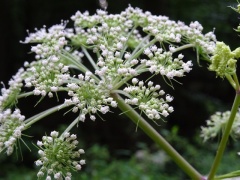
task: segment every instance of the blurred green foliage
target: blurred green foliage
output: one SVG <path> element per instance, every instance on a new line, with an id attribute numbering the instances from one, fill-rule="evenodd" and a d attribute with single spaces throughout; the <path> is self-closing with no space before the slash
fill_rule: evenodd
<path id="1" fill-rule="evenodd" d="M 168 157 L 165 153 L 153 145 L 149 146 L 143 142 L 138 142 L 136 151 L 134 152 L 128 153 L 129 157 L 121 158 L 114 153 L 110 153 L 109 146 L 96 144 L 94 144 L 86 149 L 86 154 L 84 155 L 87 160 L 87 165 L 80 172 L 73 174 L 73 180 L 81 179 L 82 180 L 121 180 L 125 179 L 132 180 L 153 180 L 157 179 L 166 180 L 172 180 L 189 179 Z M 203 174 L 207 174 L 209 170 L 212 161 L 214 157 L 214 153 L 213 153 L 217 146 L 216 142 L 209 144 L 203 144 L 199 138 L 195 138 L 194 140 L 190 141 L 185 138 L 178 135 L 176 131 L 173 130 L 172 132 L 164 131 L 164 134 L 171 143 L 175 145 L 176 149 Z M 23 165 L 14 166 L 7 163 L 1 169 L 0 180 L 16 180 L 21 179 L 28 180 L 32 180 L 36 179 L 36 169 L 22 166 Z M 231 144 L 231 148 L 228 148 L 222 164 L 219 169 L 219 174 L 225 173 L 239 169 L 238 157 L 239 158 L 236 152 L 239 150 L 240 146 Z"/>

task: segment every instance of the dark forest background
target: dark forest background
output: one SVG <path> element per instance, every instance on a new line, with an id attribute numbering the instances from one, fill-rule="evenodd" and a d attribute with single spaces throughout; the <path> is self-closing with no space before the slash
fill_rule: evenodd
<path id="1" fill-rule="evenodd" d="M 41 28 L 44 24 L 48 27 L 61 22 L 61 20 L 69 20 L 71 16 L 78 10 L 82 12 L 87 10 L 92 14 L 100 7 L 97 0 L 0 0 L 0 81 L 7 85 L 9 79 L 17 72 L 18 68 L 22 67 L 24 61 L 30 61 L 34 58 L 29 54 L 31 45 L 22 44 L 18 41 L 24 40 L 27 35 L 27 28 L 31 33 L 36 28 Z M 206 119 L 217 110 L 223 111 L 230 110 L 234 95 L 234 92 L 228 83 L 224 80 L 216 77 L 214 73 L 207 70 L 206 64 L 200 62 L 200 66 L 195 62 L 194 68 L 189 75 L 179 80 L 184 85 L 174 84 L 175 90 L 163 84 L 163 88 L 176 98 L 173 103 L 175 110 L 166 121 L 159 126 L 153 123 L 153 125 L 159 132 L 164 134 L 165 130 L 172 131 L 172 129 L 177 129 L 177 134 L 191 141 L 197 136 L 199 136 L 200 126 L 204 124 Z M 237 13 L 227 6 L 236 5 L 236 1 L 218 0 L 186 0 L 182 1 L 170 0 L 108 0 L 108 6 L 107 11 L 110 13 L 119 13 L 130 5 L 134 7 L 138 7 L 153 14 L 169 16 L 172 20 L 180 20 L 188 24 L 192 21 L 198 21 L 203 25 L 205 33 L 214 30 L 218 40 L 227 43 L 233 49 L 239 46 L 239 36 L 234 30 L 238 25 L 239 19 Z M 100 119 L 95 122 L 88 122 L 81 124 L 74 131 L 79 134 L 83 144 L 87 147 L 92 146 L 96 143 L 106 146 L 112 155 L 118 157 L 125 158 L 123 151 L 118 150 L 126 150 L 133 151 L 137 149 L 137 142 L 143 142 L 150 146 L 153 144 L 140 130 L 135 131 L 136 126 L 124 116 L 120 116 L 116 113 L 104 116 L 104 122 Z M 38 138 L 54 129 L 62 130 L 65 124 L 69 123 L 72 119 L 71 115 L 61 116 L 64 112 L 52 116 L 35 125 L 27 133 L 35 137 L 25 140 L 31 144 Z M 27 117 L 33 113 L 41 111 L 54 104 L 46 100 L 35 108 L 33 107 L 39 98 L 27 98 L 20 102 L 19 106 Z M 32 157 L 27 155 L 24 159 L 23 163 L 27 166 L 32 167 Z M 14 158 L 7 159 L 3 158 L 2 162 L 0 157 L 0 163 L 10 161 L 15 161 Z M 189 53 L 188 57 L 194 61 L 196 58 L 194 53 Z M 23 154 L 27 154 L 30 152 L 23 147 Z M 159 79 L 160 84 L 165 82 Z M 165 136 L 170 136 L 168 132 Z"/>

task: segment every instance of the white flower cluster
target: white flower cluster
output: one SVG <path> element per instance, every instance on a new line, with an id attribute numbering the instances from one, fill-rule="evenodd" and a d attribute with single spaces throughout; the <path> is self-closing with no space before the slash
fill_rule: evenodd
<path id="1" fill-rule="evenodd" d="M 24 43 L 39 43 L 32 47 L 31 51 L 35 53 L 37 61 L 30 63 L 26 63 L 25 87 L 34 87 L 33 94 L 52 97 L 54 92 L 61 90 L 67 91 L 70 98 L 65 99 L 64 105 L 73 105 L 72 112 L 79 112 L 79 120 L 84 121 L 86 117 L 86 113 L 90 115 L 90 119 L 95 120 L 95 115 L 98 111 L 104 114 L 110 110 L 110 107 L 116 107 L 117 103 L 111 97 L 111 93 L 116 91 L 130 80 L 143 73 L 149 71 L 155 75 L 159 74 L 170 79 L 177 77 L 182 77 L 192 69 L 192 61 L 183 62 L 184 57 L 180 52 L 177 57 L 175 53 L 182 50 L 182 44 L 188 44 L 188 47 L 195 48 L 205 57 L 212 53 L 215 47 L 216 36 L 211 32 L 204 35 L 202 32 L 203 28 L 199 22 L 192 22 L 189 26 L 180 21 L 176 22 L 171 20 L 165 16 L 156 16 L 137 8 L 128 7 L 127 9 L 119 14 L 109 14 L 105 11 L 101 10 L 97 10 L 96 14 L 91 15 L 87 12 L 84 13 L 78 12 L 70 18 L 74 21 L 74 29 L 66 29 L 66 22 L 53 26 L 48 29 L 45 27 L 31 34 L 25 39 Z M 161 98 L 159 107 L 153 108 L 152 104 L 157 102 L 158 95 L 152 103 L 143 105 L 138 104 L 139 108 L 147 114 L 152 119 L 159 119 L 160 114 L 166 117 L 173 109 L 166 104 Z M 93 74 L 86 75 L 90 73 L 84 64 L 87 58 L 93 66 L 94 70 Z M 73 75 L 69 73 L 71 68 L 81 71 L 85 76 L 81 74 L 77 78 Z M 143 95 L 140 99 L 149 99 L 148 94 L 144 93 L 141 84 L 138 93 Z M 151 95 L 156 93 L 153 87 L 147 87 L 154 91 Z M 131 85 L 124 90 L 133 88 Z M 156 114 L 152 109 L 158 110 Z"/>
<path id="2" fill-rule="evenodd" d="M 124 87 L 124 92 L 126 92 L 130 98 L 125 100 L 126 104 L 136 105 L 140 108 L 139 109 L 145 113 L 149 119 L 155 120 L 161 118 L 161 116 L 166 117 L 172 112 L 174 111 L 173 107 L 168 105 L 168 102 L 170 102 L 174 99 L 170 95 L 166 95 L 165 100 L 164 98 L 160 98 L 160 96 L 162 96 L 166 93 L 162 90 L 160 90 L 160 85 L 153 85 L 153 82 L 149 81 L 147 87 L 145 86 L 143 81 L 139 81 L 137 78 L 133 78 L 131 82 L 135 85 L 133 86 L 129 86 L 125 88 Z"/>
<path id="3" fill-rule="evenodd" d="M 0 111 L 3 111 L 4 109 L 9 108 L 15 104 L 17 100 L 17 96 L 18 96 L 21 90 L 21 88 L 23 85 L 22 80 L 23 82 L 23 77 L 24 69 L 22 68 L 20 68 L 16 74 L 12 78 L 8 83 L 9 87 L 8 89 L 4 87 L 1 89 L 0 104 Z"/>
<path id="4" fill-rule="evenodd" d="M 179 43 L 183 41 L 189 43 L 196 45 L 203 46 L 205 53 L 212 53 L 215 46 L 216 38 L 212 31 L 204 35 L 202 32 L 203 28 L 199 22 L 191 22 L 189 26 L 185 25 L 184 23 L 179 21 L 177 22 L 170 20 L 165 16 L 159 16 L 153 15 L 149 12 L 143 12 L 141 9 L 137 8 L 128 7 L 127 9 L 119 14 L 115 15 L 107 15 L 107 12 L 99 10 L 96 15 L 91 15 L 87 12 L 83 13 L 77 12 L 72 18 L 75 24 L 76 28 L 77 34 L 85 38 L 79 38 L 83 44 L 91 44 L 98 45 L 102 44 L 107 45 L 112 45 L 112 48 L 117 49 L 121 49 L 124 45 L 121 40 L 125 38 L 128 45 L 139 44 L 141 41 L 141 36 L 136 27 L 140 26 L 145 33 L 155 37 L 158 41 L 163 42 L 170 42 Z"/>
<path id="5" fill-rule="evenodd" d="M 78 12 L 70 19 L 74 20 L 76 33 L 72 38 L 73 44 L 77 46 L 86 46 L 100 55 L 97 62 L 98 67 L 96 74 L 100 76 L 107 75 L 119 81 L 119 76 L 131 76 L 133 77 L 144 71 L 144 66 L 139 66 L 143 68 L 137 68 L 135 67 L 141 63 L 145 63 L 151 73 L 159 73 L 171 79 L 175 77 L 182 77 L 185 73 L 190 71 L 192 65 L 191 61 L 184 63 L 182 53 L 176 58 L 172 57 L 175 50 L 179 45 L 188 43 L 195 47 L 199 53 L 206 57 L 214 52 L 216 39 L 214 33 L 210 32 L 204 35 L 202 32 L 203 28 L 199 22 L 193 22 L 188 26 L 181 22 L 170 21 L 167 16 L 157 16 L 153 15 L 149 12 L 143 12 L 142 9 L 129 7 L 126 10 L 117 15 L 109 14 L 108 16 L 107 12 L 100 10 L 95 14 L 90 16 L 88 12 L 82 13 Z M 156 42 L 171 44 L 168 52 L 165 47 L 159 49 L 156 44 Z M 142 58 L 143 51 L 148 56 L 148 60 Z M 143 33 L 140 33 L 138 27 L 142 28 Z M 154 39 L 154 42 L 149 40 Z"/>
<path id="6" fill-rule="evenodd" d="M 50 97 L 54 96 L 52 92 L 57 92 L 60 86 L 68 81 L 70 77 L 68 69 L 69 69 L 69 67 L 63 64 L 58 56 L 52 56 L 46 59 L 42 59 L 37 61 L 34 61 L 30 64 L 26 62 L 24 67 L 27 67 L 24 80 L 25 84 L 25 87 L 34 87 L 33 91 L 34 95 L 40 95 L 44 96 L 48 94 L 49 98 Z"/>
<path id="7" fill-rule="evenodd" d="M 75 24 L 75 28 L 76 34 L 73 38 L 74 42 L 79 45 L 92 46 L 94 45 L 95 48 L 99 49 L 100 45 L 105 45 L 109 50 L 114 51 L 122 49 L 126 43 L 131 46 L 131 43 L 141 42 L 141 36 L 138 30 L 135 28 L 132 33 L 128 33 L 134 26 L 133 22 L 122 14 L 108 15 L 106 11 L 98 10 L 95 15 L 89 15 L 89 12 L 82 13 L 78 11 L 75 15 L 71 17 Z"/>
<path id="8" fill-rule="evenodd" d="M 98 58 L 97 65 L 100 68 L 95 71 L 95 74 L 104 79 L 108 80 L 112 84 L 113 88 L 114 89 L 117 84 L 124 78 L 137 76 L 138 74 L 136 67 L 136 66 L 139 62 L 139 60 L 135 59 L 129 60 L 130 56 L 130 54 L 129 53 L 125 53 L 123 59 L 121 56 L 121 52 L 117 50 L 114 53 L 108 50 L 106 46 L 102 45 L 100 47 L 102 52 L 101 56 Z"/>
<path id="9" fill-rule="evenodd" d="M 209 120 L 206 121 L 206 127 L 201 127 L 201 137 L 202 137 L 204 141 L 214 138 L 219 134 L 223 133 L 230 116 L 230 111 L 225 111 L 227 112 L 217 112 L 211 116 Z M 231 135 L 231 137 L 235 139 L 240 137 L 240 109 L 239 109 L 234 120 L 230 135 Z"/>
<path id="10" fill-rule="evenodd" d="M 148 18 L 147 16 L 148 25 L 143 28 L 144 32 L 148 32 L 160 41 L 162 41 L 174 43 L 181 43 L 179 42 L 193 44 L 197 47 L 201 47 L 203 55 L 204 54 L 212 54 L 214 50 L 215 46 L 216 38 L 213 32 L 210 32 L 204 35 L 202 32 L 203 28 L 201 24 L 197 21 L 193 22 L 191 22 L 189 26 L 185 25 L 184 23 L 180 21 L 176 22 L 171 20 L 169 20 L 169 18 L 165 16 L 154 16 L 150 14 L 149 14 Z M 138 16 L 136 12 L 135 11 L 135 16 Z"/>
<path id="11" fill-rule="evenodd" d="M 37 174 L 38 178 L 46 177 L 46 180 L 51 180 L 52 177 L 59 180 L 64 178 L 66 180 L 71 180 L 71 175 L 72 177 L 71 171 L 79 171 L 86 162 L 82 159 L 78 160 L 80 158 L 81 154 L 84 154 L 84 150 L 80 149 L 76 150 L 78 144 L 77 137 L 76 135 L 67 132 L 63 134 L 59 137 L 59 133 L 56 131 L 52 131 L 50 135 L 51 136 L 43 136 L 42 141 L 38 141 L 37 144 L 39 148 L 38 154 L 40 155 L 40 159 L 36 161 L 35 162 L 36 166 L 40 166 L 41 167 L 38 173 Z"/>
<path id="12" fill-rule="evenodd" d="M 168 116 L 175 109 L 167 103 L 172 101 L 173 97 L 169 95 L 163 96 L 165 92 L 160 89 L 160 85 L 154 85 L 150 80 L 147 85 L 136 77 L 146 72 L 151 72 L 154 76 L 159 74 L 168 78 L 182 77 L 192 69 L 192 61 L 183 62 L 184 57 L 179 51 L 189 48 L 195 48 L 198 53 L 207 58 L 214 52 L 216 39 L 212 31 L 206 34 L 202 33 L 203 27 L 197 22 L 193 22 L 188 26 L 181 22 L 170 21 L 166 16 L 156 16 L 136 8 L 129 7 L 118 15 L 109 14 L 105 11 L 99 10 L 93 15 L 78 12 L 70 18 L 74 21 L 74 28 L 70 29 L 66 28 L 66 22 L 48 28 L 44 27 L 29 35 L 23 43 L 37 43 L 30 49 L 35 55 L 35 62 L 25 63 L 25 70 L 21 69 L 9 82 L 9 89 L 2 88 L 0 99 L 0 152 L 7 148 L 7 155 L 12 153 L 16 140 L 21 138 L 21 133 L 24 128 L 24 118 L 18 109 L 13 112 L 10 110 L 19 98 L 29 95 L 37 95 L 53 97 L 53 93 L 60 91 L 66 91 L 68 95 L 63 104 L 58 107 L 70 107 L 73 113 L 79 113 L 78 119 L 73 122 L 85 121 L 87 114 L 94 122 L 98 113 L 106 114 L 113 107 L 117 107 L 117 103 L 114 99 L 114 92 L 126 96 L 125 102 L 131 105 L 136 106 L 150 119 L 155 120 Z M 40 159 L 36 161 L 36 165 L 42 167 L 38 173 L 39 178 L 44 177 L 48 180 L 52 178 L 59 179 L 65 178 L 67 180 L 71 179 L 71 171 L 81 170 L 81 166 L 85 164 L 84 160 L 76 161 L 84 151 L 80 149 L 75 151 L 77 143 L 76 136 L 65 133 L 59 137 L 58 132 L 53 131 L 50 136 L 44 136 L 42 141 L 38 141 Z M 34 116 L 25 121 L 28 127 L 40 119 L 56 111 L 56 107 L 40 113 L 40 117 Z M 20 94 L 22 86 L 34 92 Z M 72 128 L 74 123 L 68 127 L 68 131 Z M 127 83 L 132 79 L 132 86 Z M 207 134 L 207 129 L 203 129 Z M 125 87 L 122 91 L 121 87 Z"/>
<path id="13" fill-rule="evenodd" d="M 96 14 L 91 15 L 87 12 L 84 13 L 78 12 L 70 18 L 74 21 L 74 28 L 66 28 L 66 21 L 48 28 L 36 29 L 36 32 L 30 33 L 23 43 L 38 43 L 30 49 L 36 56 L 36 61 L 29 63 L 25 63 L 26 70 L 24 73 L 24 79 L 25 87 L 34 88 L 33 95 L 39 95 L 53 97 L 53 93 L 56 93 L 61 90 L 66 91 L 70 97 L 65 99 L 64 105 L 73 105 L 72 112 L 79 112 L 79 120 L 84 121 L 86 114 L 90 114 L 90 119 L 95 120 L 95 114 L 99 112 L 104 114 L 110 111 L 110 107 L 116 107 L 117 103 L 112 99 L 111 94 L 121 90 L 119 88 L 126 84 L 127 87 L 123 90 L 133 97 L 138 94 L 138 103 L 130 102 L 128 98 L 126 101 L 131 104 L 136 105 L 152 119 L 159 119 L 160 115 L 166 117 L 173 109 L 162 98 L 157 100 L 162 94 L 156 93 L 157 89 L 151 86 L 146 87 L 139 82 L 138 86 L 128 86 L 127 82 L 133 78 L 145 72 L 149 71 L 155 75 L 160 74 L 170 79 L 177 77 L 181 77 L 192 69 L 192 61 L 183 62 L 184 57 L 180 52 L 177 57 L 175 53 L 184 49 L 183 44 L 187 44 L 187 47 L 195 48 L 205 57 L 212 53 L 215 48 L 215 36 L 212 31 L 204 35 L 202 32 L 203 28 L 199 22 L 192 22 L 189 26 L 180 21 L 176 22 L 171 20 L 165 16 L 159 16 L 153 15 L 149 12 L 144 12 L 138 8 L 129 7 L 119 14 L 114 15 L 102 10 L 97 10 Z M 6 107 L 10 100 L 5 100 L 11 97 L 11 102 L 16 101 L 17 95 L 13 93 L 11 89 L 6 91 L 3 87 L 0 99 L 0 105 Z M 94 69 L 92 75 L 85 65 L 85 59 L 88 59 Z M 82 73 L 76 79 L 76 74 L 69 72 L 72 68 L 77 69 L 77 74 Z M 23 86 L 20 82 L 23 79 L 15 78 L 19 81 L 16 85 Z M 19 86 L 12 88 L 19 90 Z M 159 104 L 154 107 L 154 103 Z"/>
<path id="14" fill-rule="evenodd" d="M 73 109 L 71 110 L 75 113 L 79 111 L 80 109 L 79 120 L 84 122 L 86 117 L 86 113 L 90 115 L 90 119 L 94 121 L 96 119 L 95 114 L 99 112 L 103 113 L 101 114 L 106 114 L 110 109 L 110 107 L 117 107 L 117 103 L 110 97 L 109 93 L 111 89 L 108 89 L 111 87 L 108 87 L 104 81 L 101 81 L 97 83 L 93 78 L 91 78 L 92 73 L 90 72 L 86 72 L 85 75 L 81 74 L 78 75 L 78 81 L 72 83 L 68 83 L 67 85 L 68 89 L 68 95 L 71 96 L 71 99 L 65 99 L 65 100 L 64 104 L 68 106 L 70 105 L 74 105 Z"/>
<path id="15" fill-rule="evenodd" d="M 163 49 L 161 48 L 157 48 L 157 46 L 155 45 L 148 48 L 147 47 L 144 51 L 144 54 L 148 56 L 149 60 L 143 60 L 140 62 L 146 64 L 147 67 L 149 67 L 149 71 L 152 73 L 160 74 L 169 78 L 169 79 L 173 79 L 175 77 L 180 77 L 184 76 L 184 73 L 187 72 L 187 73 L 190 72 L 192 64 L 191 60 L 185 63 L 182 60 L 184 56 L 181 54 L 179 54 L 177 58 L 173 58 L 173 54 L 169 51 L 163 51 Z"/>
<path id="16" fill-rule="evenodd" d="M 25 124 L 24 126 L 24 121 L 25 117 L 22 115 L 21 114 L 19 109 L 17 109 L 13 112 L 9 109 L 7 109 L 3 111 L 0 111 L 0 153 L 5 150 L 6 150 L 7 155 L 11 155 L 12 154 L 14 150 L 14 146 L 16 146 L 16 141 L 21 138 L 22 131 L 24 130 Z"/>
<path id="17" fill-rule="evenodd" d="M 47 31 L 46 27 L 41 28 L 39 31 L 37 28 L 35 33 L 30 33 L 29 36 L 21 43 L 39 43 L 35 46 L 32 46 L 31 51 L 35 53 L 36 54 L 35 58 L 38 59 L 44 59 L 50 57 L 48 56 L 56 55 L 67 43 L 67 42 L 66 38 L 70 38 L 73 34 L 73 30 L 69 29 L 65 29 L 66 23 L 67 22 L 62 22 L 61 24 L 52 26 Z"/>

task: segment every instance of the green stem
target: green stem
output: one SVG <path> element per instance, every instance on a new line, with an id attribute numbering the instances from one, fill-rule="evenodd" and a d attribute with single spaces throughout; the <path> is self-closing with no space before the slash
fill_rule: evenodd
<path id="1" fill-rule="evenodd" d="M 27 97 L 31 95 L 34 95 L 33 91 L 29 92 L 19 94 L 17 98 L 19 99 L 22 98 Z"/>
<path id="2" fill-rule="evenodd" d="M 238 90 L 240 85 L 239 84 L 238 78 L 236 73 L 234 73 L 233 76 L 234 81 L 236 85 L 236 88 L 234 89 Z"/>
<path id="3" fill-rule="evenodd" d="M 132 56 L 127 60 L 129 61 L 133 59 L 134 59 L 138 58 L 147 47 L 149 47 L 157 42 L 157 41 L 158 40 L 154 39 L 152 40 L 147 44 L 144 46 L 134 54 L 132 54 Z"/>
<path id="4" fill-rule="evenodd" d="M 63 136 L 65 133 L 70 131 L 79 121 L 79 117 L 77 117 L 64 131 L 61 136 Z"/>
<path id="5" fill-rule="evenodd" d="M 191 177 L 191 179 L 198 180 L 202 180 L 205 178 L 194 169 L 181 155 L 167 142 L 154 128 L 144 119 L 129 105 L 124 102 L 124 98 L 123 100 L 120 95 L 116 94 L 112 94 L 112 97 L 117 101 L 118 105 L 119 108 L 138 126 L 156 143 L 168 154 L 183 171 Z"/>
<path id="6" fill-rule="evenodd" d="M 232 107 L 230 116 L 226 126 L 226 128 L 224 132 L 220 143 L 213 163 L 208 177 L 208 180 L 213 180 L 214 177 L 221 160 L 222 157 L 228 140 L 231 130 L 236 114 L 237 113 L 240 102 L 240 91 L 237 91 L 236 94 L 233 105 Z"/>
<path id="7" fill-rule="evenodd" d="M 99 69 L 99 68 L 96 64 L 92 57 L 91 56 L 88 52 L 86 48 L 82 47 L 82 49 L 84 53 L 93 67 L 94 67 L 95 70 Z"/>
<path id="8" fill-rule="evenodd" d="M 238 177 L 239 177 L 240 173 L 240 170 L 235 171 L 231 172 L 230 173 L 218 176 L 213 179 L 215 180 L 221 180 L 229 178 Z"/>
<path id="9" fill-rule="evenodd" d="M 126 41 L 123 46 L 124 48 L 121 50 L 120 57 L 122 60 L 123 58 L 124 53 L 128 47 L 127 45 L 127 41 Z M 131 35 L 132 35 L 134 31 L 137 27 L 138 26 L 134 26 L 130 32 L 128 33 L 127 38 L 128 39 L 129 39 Z"/>
<path id="10" fill-rule="evenodd" d="M 34 95 L 34 92 L 32 91 L 28 92 L 24 92 L 18 95 L 17 98 L 17 99 L 26 98 L 29 96 Z M 71 78 L 69 81 L 65 81 L 64 83 L 77 82 L 79 82 L 79 79 L 75 78 Z M 65 87 L 59 87 L 57 91 L 58 92 L 62 91 L 66 91 L 69 90 Z"/>
<path id="11" fill-rule="evenodd" d="M 184 45 L 174 49 L 175 50 L 171 53 L 174 53 L 188 48 L 192 48 L 190 47 L 194 48 L 197 47 L 193 44 L 188 44 Z"/>
<path id="12" fill-rule="evenodd" d="M 231 75 L 226 75 L 226 77 L 227 79 L 234 89 L 236 89 L 236 83 L 232 77 Z"/>
<path id="13" fill-rule="evenodd" d="M 76 66 L 80 71 L 84 72 L 89 71 L 83 64 L 79 62 L 68 52 L 64 50 L 63 49 L 62 53 L 59 53 L 59 55 L 63 58 L 65 58 L 68 62 L 69 60 L 69 64 Z"/>
<path id="14" fill-rule="evenodd" d="M 132 76 L 127 76 L 125 77 L 121 80 L 119 81 L 115 81 L 118 83 L 114 84 L 114 89 L 118 89 L 127 82 L 134 77 Z M 142 73 L 150 71 L 146 68 L 145 64 L 141 64 L 139 65 L 135 68 L 138 74 L 142 74 Z"/>
<path id="15" fill-rule="evenodd" d="M 68 107 L 63 104 L 61 104 L 46 110 L 27 119 L 25 120 L 25 124 L 26 128 L 30 127 L 31 125 L 45 117 L 51 114 L 64 108 L 66 107 Z"/>
<path id="16" fill-rule="evenodd" d="M 60 52 L 59 55 L 63 58 L 64 58 L 69 61 L 69 62 L 75 66 L 76 66 L 76 68 L 84 73 L 88 72 L 86 71 L 91 71 L 81 63 L 77 62 L 75 58 L 69 53 L 68 52 L 63 50 L 61 54 Z M 92 78 L 93 78 L 98 82 L 99 82 L 99 78 L 93 74 L 92 73 Z"/>

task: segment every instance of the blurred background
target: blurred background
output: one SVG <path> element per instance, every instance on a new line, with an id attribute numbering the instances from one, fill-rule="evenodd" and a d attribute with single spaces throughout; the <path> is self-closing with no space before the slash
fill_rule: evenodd
<path id="1" fill-rule="evenodd" d="M 119 116 L 117 112 L 103 117 L 104 121 L 100 119 L 95 122 L 80 123 L 78 128 L 74 129 L 80 139 L 80 146 L 86 150 L 85 158 L 87 163 L 82 172 L 76 174 L 76 179 L 142 179 L 146 180 L 157 179 L 188 179 L 180 169 L 144 134 L 133 123 L 123 116 Z M 200 62 L 200 66 L 195 62 L 194 68 L 189 75 L 178 80 L 184 85 L 174 84 L 175 90 L 169 87 L 161 80 L 156 80 L 164 87 L 165 91 L 174 96 L 173 106 L 175 110 L 166 121 L 159 126 L 153 123 L 152 125 L 171 142 L 173 146 L 203 174 L 208 172 L 215 152 L 218 140 L 203 144 L 199 136 L 201 126 L 205 124 L 206 119 L 216 111 L 223 111 L 230 110 L 234 96 L 234 92 L 228 83 L 222 79 L 216 79 L 215 74 L 207 70 L 206 64 Z M 48 27 L 59 23 L 63 20 L 68 20 L 77 11 L 89 11 L 92 15 L 100 6 L 97 0 L 16 0 L 1 0 L 0 5 L 0 81 L 7 85 L 8 81 L 17 71 L 22 66 L 24 61 L 30 61 L 34 58 L 29 54 L 31 45 L 20 44 L 19 40 L 24 40 L 27 35 L 27 28 L 31 33 L 36 28 L 41 28 L 44 24 Z M 114 14 L 120 12 L 130 5 L 134 7 L 138 7 L 155 15 L 165 15 L 174 20 L 180 20 L 188 24 L 192 21 L 199 21 L 204 28 L 205 33 L 214 30 L 218 40 L 223 41 L 233 49 L 239 46 L 239 36 L 234 30 L 238 25 L 238 14 L 227 6 L 236 5 L 236 1 L 216 0 L 186 0 L 182 1 L 170 0 L 109 0 L 107 11 Z M 7 157 L 0 155 L 0 180 L 25 179 L 36 179 L 37 170 L 33 163 L 36 158 L 26 147 L 22 146 L 23 159 L 20 154 Z M 47 134 L 54 129 L 62 131 L 73 118 L 69 113 L 62 118 L 63 111 L 34 125 L 34 126 L 25 133 L 33 137 L 23 139 L 35 153 L 37 150 L 32 144 L 43 135 Z M 27 116 L 31 116 L 32 113 L 39 112 L 52 106 L 55 102 L 45 100 L 33 109 L 39 98 L 26 98 L 20 102 L 19 108 Z M 238 143 L 230 142 L 228 152 L 223 160 L 226 164 L 220 167 L 220 174 L 240 167 L 236 160 L 237 156 L 236 152 L 240 150 Z M 197 59 L 194 53 L 189 53 L 188 58 L 193 60 Z"/>

